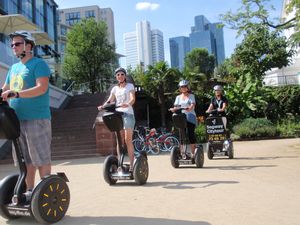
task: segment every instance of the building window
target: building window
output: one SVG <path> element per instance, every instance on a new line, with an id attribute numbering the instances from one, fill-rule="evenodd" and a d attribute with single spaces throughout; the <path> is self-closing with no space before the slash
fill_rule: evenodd
<path id="1" fill-rule="evenodd" d="M 22 14 L 31 21 L 32 21 L 33 17 L 33 11 L 32 4 L 32 0 L 25 0 L 23 1 L 22 2 Z"/>
<path id="2" fill-rule="evenodd" d="M 85 11 L 85 17 L 88 18 L 92 18 L 90 17 L 95 18 L 95 11 L 93 10 L 87 10 L 89 11 Z"/>
<path id="3" fill-rule="evenodd" d="M 67 27 L 63 25 L 61 25 L 61 32 L 60 32 L 62 36 L 66 36 L 67 32 Z"/>
<path id="4" fill-rule="evenodd" d="M 3 0 L 3 1 L 1 0 L 0 2 L 0 6 L 1 10 L 2 10 L 8 14 L 17 14 L 18 12 L 18 0 Z"/>
<path id="5" fill-rule="evenodd" d="M 66 24 L 72 26 L 70 25 L 75 25 L 73 24 L 80 22 L 80 12 L 73 12 L 71 13 L 67 13 L 65 14 L 66 20 Z"/>
<path id="6" fill-rule="evenodd" d="M 50 5 L 48 1 L 47 3 L 47 29 L 48 27 L 47 31 L 49 36 L 53 41 L 55 38 L 55 30 L 54 32 L 55 28 L 55 23 L 54 12 L 56 9 L 54 5 Z"/>
<path id="7" fill-rule="evenodd" d="M 43 31 L 45 31 L 44 16 L 44 1 L 42 0 L 36 0 L 36 23 L 40 28 Z"/>

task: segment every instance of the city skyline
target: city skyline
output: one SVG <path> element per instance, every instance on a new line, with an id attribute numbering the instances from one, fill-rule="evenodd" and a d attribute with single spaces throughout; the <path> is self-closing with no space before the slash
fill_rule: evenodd
<path id="1" fill-rule="evenodd" d="M 124 33 L 124 39 L 125 57 L 126 67 L 136 68 L 137 65 L 147 66 L 152 65 L 160 61 L 165 61 L 164 54 L 163 33 L 158 29 L 151 29 L 151 25 L 148 21 L 144 20 L 145 21 L 140 21 L 136 23 L 136 27 L 135 31 Z"/>
<path id="2" fill-rule="evenodd" d="M 150 22 L 153 28 L 157 28 L 163 32 L 164 36 L 165 59 L 170 64 L 169 42 L 169 38 L 179 36 L 188 36 L 191 31 L 190 29 L 193 25 L 193 18 L 197 15 L 204 15 L 209 21 L 220 22 L 220 14 L 223 14 L 230 10 L 236 12 L 241 6 L 241 0 L 235 0 L 219 3 L 219 0 L 213 0 L 209 1 L 201 0 L 188 0 L 190 1 L 173 0 L 171 5 L 168 0 L 159 0 L 148 2 L 142 2 L 135 0 L 126 3 L 121 0 L 87 0 L 83 3 L 70 0 L 55 0 L 59 7 L 59 9 L 85 6 L 92 5 L 97 5 L 101 8 L 111 8 L 114 14 L 115 26 L 115 32 L 116 48 L 118 53 L 124 54 L 123 34 L 134 30 L 136 22 L 146 20 Z M 225 57 L 229 57 L 233 52 L 236 44 L 240 42 L 241 38 L 236 38 L 237 31 L 226 28 L 225 26 L 224 31 Z M 272 18 L 280 16 L 282 5 L 282 0 L 273 0 L 267 5 L 273 5 L 276 10 L 274 11 L 270 11 Z M 125 65 L 125 60 L 124 57 L 121 61 L 121 65 Z"/>

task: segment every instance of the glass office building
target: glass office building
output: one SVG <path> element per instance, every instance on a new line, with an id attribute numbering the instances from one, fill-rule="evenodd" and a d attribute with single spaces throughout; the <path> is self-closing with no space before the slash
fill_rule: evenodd
<path id="1" fill-rule="evenodd" d="M 170 51 L 171 67 L 176 68 L 182 70 L 184 66 L 184 61 L 186 54 L 190 51 L 195 48 L 203 48 L 207 49 L 209 53 L 214 55 L 216 59 L 216 65 L 222 64 L 225 59 L 224 37 L 223 32 L 223 28 L 219 27 L 219 23 L 211 23 L 207 20 L 205 16 L 201 15 L 195 17 L 194 22 L 195 20 L 195 25 L 191 28 L 191 32 L 189 37 L 174 37 L 169 39 Z"/>
<path id="2" fill-rule="evenodd" d="M 205 48 L 207 49 L 209 53 L 214 55 L 216 59 L 216 65 L 218 65 L 222 64 L 225 59 L 224 37 L 223 32 L 223 28 L 218 26 L 220 24 L 218 23 L 211 23 L 207 20 L 205 16 L 201 15 L 195 17 L 194 22 L 195 20 L 195 25 L 191 28 L 190 39 L 190 47 L 191 49 L 198 48 Z"/>
<path id="3" fill-rule="evenodd" d="M 183 70 L 184 66 L 184 62 L 186 54 L 190 51 L 190 41 L 188 37 L 180 36 L 182 37 L 177 37 L 171 38 L 169 39 L 170 51 L 171 67 L 181 69 L 179 70 Z"/>
<path id="4" fill-rule="evenodd" d="M 24 16 L 30 21 L 37 25 L 39 30 L 46 32 L 53 41 L 57 43 L 57 34 L 56 19 L 57 9 L 58 5 L 56 4 L 54 0 L 0 0 L 0 15 L 18 14 L 22 14 Z M 1 41 L 6 43 L 6 38 L 1 34 Z M 57 45 L 51 47 L 57 51 Z"/>

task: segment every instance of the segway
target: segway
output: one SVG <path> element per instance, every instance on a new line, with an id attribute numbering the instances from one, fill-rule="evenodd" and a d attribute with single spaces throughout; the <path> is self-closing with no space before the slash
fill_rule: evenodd
<path id="1" fill-rule="evenodd" d="M 148 178 L 148 171 L 149 173 L 148 162 L 146 152 L 143 151 L 135 154 L 135 157 L 133 171 L 129 171 L 129 164 L 124 163 L 124 158 L 127 151 L 126 145 L 122 141 L 121 133 L 120 133 L 123 128 L 122 112 L 116 111 L 116 106 L 113 104 L 106 104 L 103 108 L 104 112 L 105 111 L 102 117 L 103 121 L 106 126 L 111 132 L 115 132 L 117 139 L 117 144 L 120 148 L 117 148 L 119 159 L 114 155 L 110 155 L 105 159 L 104 164 L 104 168 L 103 172 L 104 180 L 110 185 L 114 185 L 119 180 L 134 180 L 138 185 L 142 185 L 146 183 Z"/>
<path id="2" fill-rule="evenodd" d="M 0 138 L 3 139 L 9 139 L 13 141 L 20 173 L 16 174 L 10 175 L 1 180 L 0 185 L 0 215 L 7 219 L 13 219 L 24 216 L 30 216 L 37 220 L 40 223 L 54 223 L 60 221 L 64 216 L 68 209 L 70 200 L 70 193 L 67 185 L 68 179 L 64 173 L 57 173 L 57 175 L 50 175 L 41 179 L 32 191 L 32 195 L 29 201 L 24 194 L 26 188 L 25 179 L 27 172 L 23 155 L 20 146 L 18 138 L 20 135 L 20 124 L 14 110 L 8 106 L 7 102 L 3 101 L 0 96 Z M 0 95 L 2 91 L 0 89 Z"/>
<path id="3" fill-rule="evenodd" d="M 174 146 L 171 150 L 170 158 L 171 160 L 171 164 L 174 168 L 178 168 L 180 164 L 181 165 L 190 165 L 195 164 L 197 168 L 202 168 L 204 163 L 204 156 L 203 147 L 204 146 L 196 144 L 195 154 L 194 158 L 191 158 L 191 152 L 188 151 L 187 128 L 187 123 L 186 114 L 182 113 L 183 108 L 181 108 L 177 110 L 172 114 L 172 119 L 175 126 L 175 127 L 179 129 L 179 133 L 180 143 L 182 143 L 184 150 L 184 151 L 181 155 L 180 147 L 178 146 Z"/>
<path id="4" fill-rule="evenodd" d="M 213 157 L 218 156 L 228 156 L 229 160 L 234 158 L 234 153 L 232 140 L 230 139 L 230 135 L 228 131 L 225 129 L 222 118 L 222 115 L 215 110 L 211 111 L 206 119 L 206 125 L 207 147 L 207 155 L 209 159 L 213 159 Z"/>

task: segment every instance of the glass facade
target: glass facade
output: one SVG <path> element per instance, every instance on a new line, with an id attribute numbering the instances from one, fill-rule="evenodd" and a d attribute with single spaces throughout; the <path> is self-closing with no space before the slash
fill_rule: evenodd
<path id="1" fill-rule="evenodd" d="M 45 29 L 44 12 L 44 1 L 42 0 L 36 0 L 35 12 L 36 14 L 35 21 L 36 25 L 40 28 L 40 30 L 44 31 Z"/>
<path id="2" fill-rule="evenodd" d="M 186 54 L 190 51 L 190 39 L 187 37 L 182 36 L 180 37 L 169 38 L 170 51 L 171 67 L 181 69 L 179 70 L 183 70 L 184 66 L 184 62 Z"/>
<path id="3" fill-rule="evenodd" d="M 56 24 L 54 13 L 56 9 L 55 5 L 51 4 L 48 1 L 46 6 L 47 14 L 47 32 L 49 36 L 52 40 L 55 40 L 55 28 Z"/>
<path id="4" fill-rule="evenodd" d="M 33 20 L 33 3 L 32 5 L 33 1 L 31 0 L 23 0 L 22 3 L 22 14 L 31 21 Z"/>
<path id="5" fill-rule="evenodd" d="M 0 0 L 0 9 L 2 14 L 17 14 L 18 12 L 18 0 Z"/>
<path id="6" fill-rule="evenodd" d="M 55 42 L 57 41 L 56 15 L 57 5 L 54 0 L 0 0 L 0 13 L 4 15 L 15 14 L 21 14 L 25 16 L 28 20 L 34 23 L 38 26 L 38 30 L 42 31 L 47 32 L 50 38 Z M 6 35 L 0 34 L 0 41 L 8 46 L 10 41 Z M 47 51 L 45 49 L 38 47 L 35 52 L 39 55 L 45 55 Z M 52 50 L 57 50 L 57 45 L 51 46 Z"/>
<path id="7" fill-rule="evenodd" d="M 196 48 L 205 48 L 207 49 L 209 53 L 214 55 L 216 59 L 216 65 L 220 65 L 225 59 L 225 52 L 224 43 L 223 28 L 219 28 L 217 23 L 211 23 L 202 15 L 195 17 L 195 24 L 196 25 L 191 28 L 190 41 L 190 47 L 191 49 Z"/>

